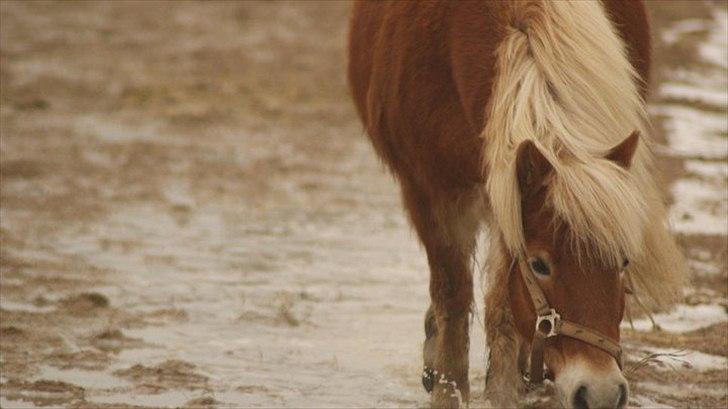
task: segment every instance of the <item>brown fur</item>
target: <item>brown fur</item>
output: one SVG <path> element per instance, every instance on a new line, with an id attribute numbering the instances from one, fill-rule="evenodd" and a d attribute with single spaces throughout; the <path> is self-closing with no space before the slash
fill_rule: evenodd
<path id="1" fill-rule="evenodd" d="M 496 233 L 488 197 L 482 195 L 489 170 L 483 167 L 484 148 L 483 131 L 486 127 L 493 88 L 498 76 L 498 48 L 511 30 L 529 30 L 524 25 L 530 17 L 517 14 L 532 12 L 528 7 L 495 1 L 419 2 L 391 1 L 372 2 L 359 1 L 354 5 L 349 42 L 349 82 L 358 113 L 376 151 L 402 186 L 403 201 L 413 225 L 427 253 L 431 276 L 430 293 L 437 333 L 433 362 L 437 373 L 433 398 L 433 406 L 458 406 L 454 384 L 467 402 L 468 396 L 468 315 L 473 296 L 471 258 L 482 219 L 491 229 L 488 265 L 490 282 L 486 302 L 486 329 L 491 356 L 486 391 L 498 402 L 512 404 L 515 367 L 518 333 L 522 339 L 529 339 L 534 312 L 518 274 L 511 275 L 512 248 Z M 546 294 L 568 319 L 587 324 L 617 339 L 624 301 L 617 266 L 595 263 L 596 269 L 588 272 L 593 285 L 584 291 L 584 268 L 563 243 L 570 227 L 552 223 L 559 216 L 547 205 L 547 189 L 540 187 L 522 205 L 525 251 L 549 253 L 560 286 L 545 285 Z M 625 43 L 630 62 L 643 81 L 638 92 L 644 97 L 650 69 L 650 37 L 642 1 L 604 0 L 604 9 Z M 558 340 L 547 347 L 546 362 L 557 372 L 564 359 L 575 354 L 587 355 L 595 364 L 606 359 L 603 353 L 574 340 Z M 629 163 L 635 148 L 625 147 L 630 159 L 617 150 L 613 153 Z M 541 3 L 532 1 L 535 14 Z"/>

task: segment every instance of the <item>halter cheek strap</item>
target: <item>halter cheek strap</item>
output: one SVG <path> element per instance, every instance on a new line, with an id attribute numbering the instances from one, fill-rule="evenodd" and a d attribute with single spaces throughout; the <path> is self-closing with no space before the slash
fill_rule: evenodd
<path id="1" fill-rule="evenodd" d="M 622 351 L 619 344 L 597 331 L 568 320 L 562 320 L 556 310 L 550 307 L 545 295 L 536 278 L 527 264 L 524 257 L 519 257 L 518 269 L 519 269 L 533 303 L 536 314 L 536 320 L 533 338 L 531 344 L 529 369 L 526 373 L 526 361 L 524 356 L 519 356 L 519 366 L 525 381 L 532 384 L 537 384 L 542 382 L 544 378 L 544 367 L 543 358 L 546 339 L 561 335 L 576 339 L 601 349 L 615 358 L 620 369 L 622 369 Z M 522 348 L 521 355 L 526 351 Z"/>

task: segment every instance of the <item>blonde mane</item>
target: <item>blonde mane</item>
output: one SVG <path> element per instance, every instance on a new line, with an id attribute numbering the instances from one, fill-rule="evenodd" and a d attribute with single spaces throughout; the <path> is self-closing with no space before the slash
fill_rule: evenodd
<path id="1" fill-rule="evenodd" d="M 509 6 L 507 32 L 497 51 L 497 75 L 487 113 L 488 121 L 483 133 L 486 188 L 493 218 L 490 229 L 499 235 L 511 253 L 516 254 L 525 248 L 521 219 L 521 208 L 515 168 L 516 148 L 526 139 L 532 139 L 556 170 L 549 187 L 548 200 L 560 222 L 567 223 L 573 235 L 570 242 L 577 245 L 579 252 L 589 247 L 589 257 L 598 257 L 603 261 L 619 263 L 625 255 L 631 259 L 630 272 L 640 289 L 651 297 L 657 305 L 667 305 L 679 296 L 685 270 L 684 263 L 666 225 L 666 210 L 652 175 L 652 160 L 648 136 L 649 124 L 644 103 L 638 91 L 639 78 L 626 56 L 625 47 L 609 21 L 600 3 L 581 1 L 531 1 L 516 2 Z M 636 130 L 643 136 L 629 171 L 602 157 L 606 152 Z"/>

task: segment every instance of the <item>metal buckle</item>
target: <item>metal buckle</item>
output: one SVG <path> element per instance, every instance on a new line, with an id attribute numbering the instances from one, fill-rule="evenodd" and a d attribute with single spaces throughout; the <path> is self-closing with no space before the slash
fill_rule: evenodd
<path id="1" fill-rule="evenodd" d="M 561 318 L 555 309 L 551 308 L 548 314 L 544 315 L 537 316 L 537 318 L 535 326 L 535 330 L 543 333 L 540 328 L 542 322 L 547 321 L 550 325 L 549 331 L 545 335 L 546 338 L 552 337 L 558 335 L 560 328 L 560 322 Z"/>

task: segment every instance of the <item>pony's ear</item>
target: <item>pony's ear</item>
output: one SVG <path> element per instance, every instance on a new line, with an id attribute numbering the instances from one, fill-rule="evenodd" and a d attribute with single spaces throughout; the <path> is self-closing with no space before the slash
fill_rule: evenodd
<path id="1" fill-rule="evenodd" d="M 553 171 L 553 167 L 551 164 L 531 140 L 526 140 L 519 145 L 517 152 L 516 164 L 519 189 L 522 197 L 526 197 L 538 191 L 541 187 L 545 185 L 548 177 Z"/>
<path id="2" fill-rule="evenodd" d="M 639 142 L 639 138 L 640 134 L 639 131 L 635 130 L 626 138 L 620 143 L 611 149 L 607 154 L 605 158 L 614 162 L 626 169 L 630 167 Z"/>

